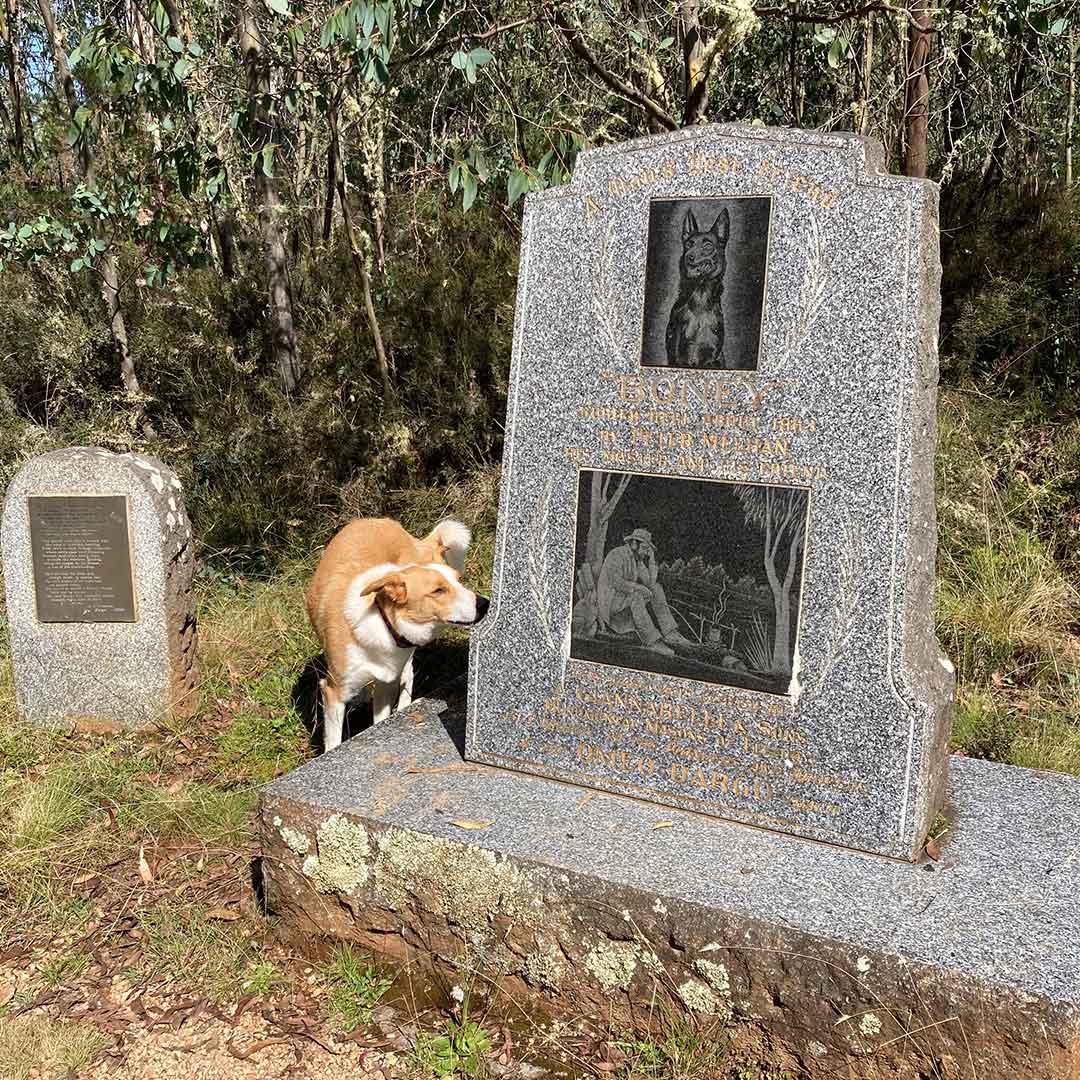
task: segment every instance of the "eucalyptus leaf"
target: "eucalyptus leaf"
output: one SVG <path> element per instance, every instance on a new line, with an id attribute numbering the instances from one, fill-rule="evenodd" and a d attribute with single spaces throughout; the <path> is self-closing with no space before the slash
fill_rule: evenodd
<path id="1" fill-rule="evenodd" d="M 180 38 L 174 35 L 169 35 L 166 39 L 166 45 L 173 53 L 180 54 L 184 52 L 184 47 Z"/>
<path id="2" fill-rule="evenodd" d="M 468 170 L 464 169 L 462 178 L 463 196 L 462 209 L 467 212 L 474 203 L 476 197 L 478 188 L 475 176 Z"/>
<path id="3" fill-rule="evenodd" d="M 464 51 L 460 49 L 451 56 L 451 65 L 458 70 L 464 70 L 467 62 L 467 55 Z"/>
<path id="4" fill-rule="evenodd" d="M 478 67 L 482 66 L 490 62 L 492 58 L 492 53 L 487 49 L 482 47 L 478 47 L 471 50 L 469 56 L 473 63 Z"/>
<path id="5" fill-rule="evenodd" d="M 507 187 L 508 203 L 511 207 L 524 194 L 529 190 L 530 184 L 530 178 L 527 173 L 519 169 L 515 169 L 509 174 Z"/>

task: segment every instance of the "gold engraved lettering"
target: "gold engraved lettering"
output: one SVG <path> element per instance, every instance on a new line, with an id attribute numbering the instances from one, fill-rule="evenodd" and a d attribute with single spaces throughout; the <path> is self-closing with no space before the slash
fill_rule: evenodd
<path id="1" fill-rule="evenodd" d="M 809 201 L 822 209 L 832 209 L 839 197 L 839 192 L 827 192 L 807 176 L 791 172 L 763 159 L 756 172 L 756 176 L 767 180 L 781 189 L 802 195 Z"/>
<path id="2" fill-rule="evenodd" d="M 797 434 L 808 434 L 816 432 L 818 428 L 815 417 L 804 418 L 780 415 L 772 417 L 771 426 L 773 431 Z"/>
<path id="3" fill-rule="evenodd" d="M 584 214 L 584 218 L 587 224 L 597 214 L 603 212 L 603 207 L 596 200 L 593 196 L 589 195 L 585 197 Z"/>

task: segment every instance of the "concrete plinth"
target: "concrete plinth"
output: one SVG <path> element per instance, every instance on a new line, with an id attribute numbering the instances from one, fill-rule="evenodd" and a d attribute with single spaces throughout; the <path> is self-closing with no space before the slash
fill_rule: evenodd
<path id="1" fill-rule="evenodd" d="M 907 864 L 462 761 L 464 701 L 424 701 L 266 787 L 261 799 L 266 899 L 284 934 L 298 941 L 322 933 L 352 940 L 381 956 L 441 965 L 467 957 L 521 1000 L 531 994 L 552 1013 L 622 1013 L 655 997 L 658 985 L 692 1010 L 750 1018 L 781 1038 L 815 1075 L 915 1077 L 1016 1078 L 1080 1077 L 1080 959 L 1075 945 L 1080 918 L 1080 779 L 960 759 L 950 768 L 950 803 L 956 816 L 939 861 Z"/>

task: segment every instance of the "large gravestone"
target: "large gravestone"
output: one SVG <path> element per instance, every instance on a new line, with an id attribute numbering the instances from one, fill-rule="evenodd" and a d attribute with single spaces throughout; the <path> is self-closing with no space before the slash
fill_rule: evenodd
<path id="1" fill-rule="evenodd" d="M 693 1013 L 743 1017 L 770 1029 L 810 1076 L 1004 1076 L 1040 1080 L 1080 1074 L 1080 976 L 1071 944 L 1080 910 L 1075 838 L 1080 822 L 1080 780 L 965 758 L 951 768 L 941 858 L 910 861 L 942 799 L 952 674 L 932 637 L 934 404 L 937 247 L 934 186 L 881 174 L 879 148 L 848 135 L 707 127 L 582 155 L 572 187 L 529 197 L 526 213 L 492 611 L 474 631 L 469 683 L 411 707 L 267 786 L 260 795 L 265 903 L 299 947 L 328 934 L 449 979 L 466 966 L 513 998 L 562 1014 L 662 1025 L 671 994 Z"/>
<path id="2" fill-rule="evenodd" d="M 657 137 L 581 155 L 572 185 L 530 197 L 526 207 L 491 615 L 472 636 L 468 758 L 891 856 L 914 858 L 943 800 L 953 676 L 933 634 L 935 407 L 939 271 L 936 186 L 883 173 L 879 146 L 853 136 L 720 126 Z"/>
<path id="3" fill-rule="evenodd" d="M 2 526 L 4 580 L 19 712 L 33 722 L 51 725 L 68 721 L 141 727 L 193 706 L 195 637 L 192 538 L 177 477 L 157 459 L 135 454 L 117 455 L 98 448 L 72 448 L 34 458 L 14 477 L 5 499 Z"/>

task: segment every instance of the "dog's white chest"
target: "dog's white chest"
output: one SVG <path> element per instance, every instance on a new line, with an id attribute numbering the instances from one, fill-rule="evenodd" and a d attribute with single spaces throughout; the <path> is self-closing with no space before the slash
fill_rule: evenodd
<path id="1" fill-rule="evenodd" d="M 396 684 L 400 681 L 402 673 L 412 655 L 412 651 L 395 649 L 390 653 L 363 647 L 353 644 L 348 644 L 345 651 L 344 677 L 352 693 L 373 680 L 387 684 Z"/>

